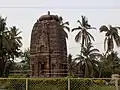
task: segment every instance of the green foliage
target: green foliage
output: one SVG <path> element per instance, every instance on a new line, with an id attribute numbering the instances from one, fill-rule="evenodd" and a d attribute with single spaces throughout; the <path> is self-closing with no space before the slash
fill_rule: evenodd
<path id="1" fill-rule="evenodd" d="M 0 89 L 6 89 L 9 85 L 9 84 L 8 80 L 5 79 L 1 79 L 0 82 Z"/>
<path id="2" fill-rule="evenodd" d="M 118 30 L 120 29 L 120 27 L 113 27 L 113 26 L 109 25 L 109 28 L 108 27 L 104 25 L 100 27 L 100 32 L 105 32 L 105 39 L 104 39 L 104 48 L 106 50 L 106 53 L 109 53 L 109 52 L 113 51 L 115 45 L 116 44 L 117 47 L 120 47 L 120 36 L 119 37 Z M 106 49 L 107 46 L 107 49 Z M 115 44 L 114 43 L 115 43 Z"/>
<path id="3" fill-rule="evenodd" d="M 26 80 L 24 79 L 12 79 L 8 81 L 10 82 L 10 83 L 8 87 L 9 89 L 10 90 L 26 90 Z"/>
<path id="4" fill-rule="evenodd" d="M 26 85 L 26 80 L 20 79 L 1 79 L 0 82 L 0 89 L 14 90 L 25 90 L 26 88 L 25 89 Z"/>
<path id="5" fill-rule="evenodd" d="M 54 79 L 56 78 L 52 79 L 53 78 L 49 79 L 31 79 L 29 82 L 29 90 L 41 90 L 39 89 L 44 90 L 66 90 L 67 88 L 67 79 Z"/>
<path id="6" fill-rule="evenodd" d="M 70 90 L 89 90 L 89 86 L 91 86 L 92 81 L 88 79 L 71 79 L 70 82 Z"/>
<path id="7" fill-rule="evenodd" d="M 83 79 L 79 78 L 43 78 L 44 79 L 40 78 L 31 78 L 29 79 L 28 80 L 28 90 L 68 90 L 68 79 L 70 80 L 70 90 L 115 90 L 114 84 L 113 83 L 113 87 L 110 83 L 111 80 L 105 79 L 106 80 L 102 79 L 95 79 L 81 78 Z M 24 79 L 3 79 L 1 80 L 0 81 L 0 89 L 15 90 L 26 90 L 26 80 Z M 105 83 L 108 82 L 108 84 Z"/>
<path id="8" fill-rule="evenodd" d="M 21 57 L 22 61 L 21 62 L 22 66 L 22 70 L 29 70 L 29 66 L 30 58 L 30 49 L 29 48 L 27 49 L 22 53 Z"/>
<path id="9" fill-rule="evenodd" d="M 9 74 L 9 78 L 26 78 L 26 75 L 20 74 Z"/>
<path id="10" fill-rule="evenodd" d="M 77 63 L 72 59 L 72 55 L 70 53 L 68 56 L 68 76 L 66 77 L 74 77 L 74 73 L 78 72 L 77 71 L 77 66 L 76 68 Z"/>
<path id="11" fill-rule="evenodd" d="M 62 79 L 57 79 L 53 78 L 55 79 L 49 78 L 51 79 L 30 79 L 29 82 L 29 90 L 67 90 L 68 88 L 68 79 L 70 80 L 70 90 L 100 90 L 98 89 L 102 90 L 106 90 L 110 89 L 111 90 L 115 90 L 113 89 L 114 87 L 107 85 L 105 85 L 106 81 L 107 80 L 98 80 L 83 78 L 85 79 L 68 78 Z"/>
<path id="12" fill-rule="evenodd" d="M 86 17 L 84 16 L 80 16 L 82 17 L 82 21 L 79 21 L 78 19 L 79 26 L 76 28 L 74 28 L 73 27 L 72 32 L 78 30 L 79 30 L 79 31 L 75 37 L 75 41 L 78 42 L 82 43 L 81 44 L 81 51 L 83 47 L 93 40 L 94 42 L 94 38 L 88 31 L 88 29 L 97 29 L 93 27 L 92 28 L 90 24 L 88 24 L 88 21 Z"/>
<path id="13" fill-rule="evenodd" d="M 10 61 L 15 59 L 15 58 L 20 56 L 21 52 L 20 47 L 21 49 L 22 44 L 21 40 L 22 38 L 23 37 L 19 36 L 21 32 L 19 32 L 19 28 L 18 30 L 15 26 L 8 28 L 6 25 L 6 17 L 5 19 L 1 17 L 0 18 L 0 77 L 5 77 L 9 76 L 4 74 L 5 70 L 4 71 L 6 63 L 6 62 Z M 7 71 L 9 71 L 8 69 Z"/>
<path id="14" fill-rule="evenodd" d="M 66 31 L 65 31 L 66 29 L 69 33 L 70 29 L 69 26 L 69 22 L 67 21 L 68 22 L 63 22 L 63 18 L 61 16 L 57 18 L 59 18 L 59 24 L 62 29 L 62 32 L 66 39 L 67 38 L 68 40 L 68 35 Z"/>
<path id="15" fill-rule="evenodd" d="M 100 68 L 100 64 L 98 60 L 98 58 L 102 55 L 100 54 L 98 49 L 94 49 L 91 43 L 87 43 L 89 44 L 87 46 L 82 49 L 84 50 L 82 50 L 80 55 L 76 55 L 78 56 L 74 59 L 79 62 L 78 63 L 78 64 L 80 68 L 80 71 L 82 71 L 84 76 L 82 77 L 88 77 L 86 78 L 91 77 L 99 77 Z"/>
<path id="16" fill-rule="evenodd" d="M 119 58 L 117 53 L 115 52 L 111 52 L 111 54 L 105 55 L 107 56 L 103 55 L 100 60 L 101 66 L 101 77 L 106 78 L 111 78 L 111 75 L 114 74 L 120 74 L 120 58 Z"/>

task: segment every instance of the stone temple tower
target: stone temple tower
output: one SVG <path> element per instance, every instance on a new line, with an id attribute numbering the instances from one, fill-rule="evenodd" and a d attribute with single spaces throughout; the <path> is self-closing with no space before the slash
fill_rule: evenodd
<path id="1" fill-rule="evenodd" d="M 40 17 L 34 25 L 33 28 L 31 36 L 30 54 L 30 67 L 31 71 L 30 76 L 33 77 L 63 77 L 67 75 L 67 53 L 66 40 L 63 29 L 62 28 L 60 25 L 59 19 L 57 15 L 50 15 L 50 12 L 48 12 L 48 15 L 44 15 Z"/>

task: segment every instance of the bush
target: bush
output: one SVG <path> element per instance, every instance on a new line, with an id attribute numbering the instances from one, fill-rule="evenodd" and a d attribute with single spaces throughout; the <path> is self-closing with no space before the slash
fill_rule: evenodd
<path id="1" fill-rule="evenodd" d="M 24 79 L 10 79 L 10 81 L 8 82 L 10 82 L 8 87 L 9 89 L 10 90 L 25 90 L 26 88 L 26 80 Z"/>
<path id="2" fill-rule="evenodd" d="M 92 80 L 88 79 L 71 79 L 70 82 L 70 89 L 73 90 L 88 90 L 90 88 L 88 87 L 92 85 Z"/>
<path id="3" fill-rule="evenodd" d="M 29 82 L 29 90 L 66 90 L 67 88 L 67 79 L 58 79 L 52 78 L 54 79 L 30 79 Z"/>

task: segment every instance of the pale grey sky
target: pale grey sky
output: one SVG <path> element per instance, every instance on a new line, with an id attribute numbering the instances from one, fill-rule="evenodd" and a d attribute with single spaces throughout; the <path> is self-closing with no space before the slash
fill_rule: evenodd
<path id="1" fill-rule="evenodd" d="M 69 21 L 70 23 L 70 28 L 77 27 L 77 20 L 80 19 L 81 19 L 81 15 L 84 15 L 89 18 L 88 19 L 90 24 L 95 27 L 98 28 L 103 24 L 108 25 L 108 24 L 115 25 L 115 26 L 120 25 L 120 1 L 118 0 L 2 0 L 0 4 L 0 15 L 7 17 L 7 22 L 8 26 L 12 26 L 14 25 L 18 27 L 22 32 L 23 40 L 23 45 L 22 49 L 28 48 L 30 43 L 30 37 L 32 29 L 33 26 L 37 19 L 42 15 L 47 14 L 48 9 L 50 12 L 51 10 L 51 14 L 55 14 L 60 15 L 64 18 L 65 21 Z M 76 33 L 71 33 L 69 34 L 68 47 L 68 53 L 75 55 L 79 53 L 79 44 L 75 43 L 74 41 L 74 37 Z M 94 36 L 96 41 L 94 43 L 93 41 L 95 47 L 100 49 L 101 53 L 102 52 L 104 51 L 103 47 L 103 43 L 104 35 L 99 33 L 99 30 L 90 30 L 91 34 Z M 120 48 L 116 48 L 117 51 L 120 51 Z"/>

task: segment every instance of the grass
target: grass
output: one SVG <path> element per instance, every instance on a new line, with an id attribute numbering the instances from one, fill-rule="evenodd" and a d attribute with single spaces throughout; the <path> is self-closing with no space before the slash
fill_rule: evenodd
<path id="1" fill-rule="evenodd" d="M 93 86 L 95 87 L 90 87 L 90 89 L 88 90 L 115 90 L 115 86 Z"/>
<path id="2" fill-rule="evenodd" d="M 65 85 L 59 85 L 55 84 L 57 85 L 51 84 L 36 84 L 32 85 L 29 85 L 29 86 L 28 90 L 67 90 L 67 85 L 63 84 Z M 75 86 L 71 86 L 74 87 L 69 90 L 115 90 L 115 86 L 103 86 L 95 85 L 93 86 L 88 86 L 87 88 L 83 87 L 80 86 L 79 88 Z M 119 89 L 120 90 L 120 86 Z"/>
<path id="3" fill-rule="evenodd" d="M 63 87 L 59 87 L 52 85 L 51 85 L 43 86 L 45 85 L 41 86 L 38 85 L 30 88 L 28 89 L 30 90 L 67 90 L 67 88 Z M 90 87 L 86 89 L 87 88 L 79 88 L 69 89 L 72 90 L 115 90 L 115 87 L 113 86 L 96 86 L 98 87 L 94 86 L 92 87 Z M 118 89 L 120 90 L 120 88 Z"/>
<path id="4" fill-rule="evenodd" d="M 67 90 L 67 79 L 43 79 L 39 80 L 30 80 L 29 83 L 29 90 Z"/>
<path id="5" fill-rule="evenodd" d="M 32 78 L 34 79 L 29 79 L 28 84 L 28 90 L 68 90 L 68 80 L 64 78 L 58 79 L 53 78 L 47 79 L 46 78 L 40 79 L 36 79 Z M 115 88 L 114 84 L 110 86 L 111 85 L 99 84 L 94 84 L 96 83 L 89 84 L 92 83 L 88 80 L 84 80 L 78 79 L 80 80 L 76 79 L 71 79 L 70 88 L 70 90 L 115 90 Z M 18 90 L 25 90 L 25 79 L 23 80 L 15 79 L 17 80 L 10 80 L 12 79 L 8 80 L 2 79 L 0 81 L 0 88 L 4 88 L 5 87 L 12 88 L 8 90 L 17 90 L 13 88 L 19 88 L 19 89 Z M 120 86 L 119 85 L 119 90 L 120 90 Z M 20 88 L 18 87 L 22 87 Z"/>
<path id="6" fill-rule="evenodd" d="M 67 85 L 68 84 L 57 85 L 59 84 L 46 83 L 47 84 L 43 83 L 39 84 L 41 83 L 37 84 L 33 84 L 29 85 L 29 90 L 68 90 Z M 111 86 L 99 85 L 85 86 L 86 87 L 82 86 L 79 86 L 71 85 L 70 90 L 116 90 L 115 87 L 116 86 Z M 119 89 L 120 90 L 120 86 Z"/>

